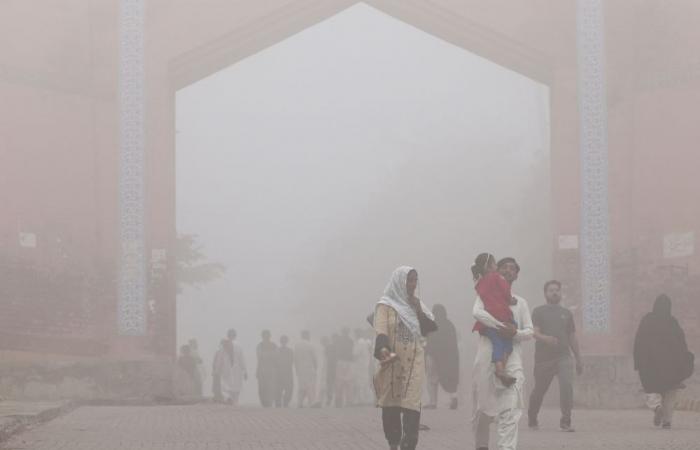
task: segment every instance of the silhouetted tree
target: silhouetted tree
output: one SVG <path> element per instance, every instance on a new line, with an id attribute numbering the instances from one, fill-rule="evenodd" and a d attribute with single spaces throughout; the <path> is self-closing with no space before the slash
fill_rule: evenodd
<path id="1" fill-rule="evenodd" d="M 177 239 L 176 250 L 175 254 L 177 267 L 176 272 L 177 287 L 178 293 L 182 291 L 185 286 L 200 287 L 205 284 L 220 278 L 226 270 L 225 266 L 221 263 L 208 261 L 207 256 L 203 253 L 202 248 L 197 242 L 197 235 L 191 234 L 180 234 Z"/>

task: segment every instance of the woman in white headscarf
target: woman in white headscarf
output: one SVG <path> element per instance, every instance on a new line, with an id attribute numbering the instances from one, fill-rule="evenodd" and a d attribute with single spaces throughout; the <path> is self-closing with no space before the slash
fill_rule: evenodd
<path id="1" fill-rule="evenodd" d="M 376 337 L 374 356 L 379 360 L 380 364 L 374 379 L 374 385 L 377 398 L 377 405 L 382 408 L 382 419 L 385 436 L 391 449 L 413 450 L 417 446 L 420 418 L 422 391 L 425 379 L 424 338 L 427 334 L 437 329 L 431 311 L 415 295 L 418 282 L 418 275 L 415 269 L 403 265 L 393 272 L 392 277 L 375 309 L 374 326 Z"/>

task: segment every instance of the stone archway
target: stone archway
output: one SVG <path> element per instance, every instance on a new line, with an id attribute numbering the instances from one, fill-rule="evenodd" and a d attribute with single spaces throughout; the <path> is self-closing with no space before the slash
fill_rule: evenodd
<path id="1" fill-rule="evenodd" d="M 161 354 L 173 354 L 175 339 L 175 297 L 172 277 L 166 267 L 172 267 L 173 259 L 167 251 L 175 240 L 174 95 L 176 90 L 310 26 L 358 2 L 345 0 L 323 2 L 307 0 L 282 3 L 272 10 L 250 12 L 251 6 L 217 4 L 206 11 L 184 4 L 171 6 L 161 21 L 154 20 L 161 7 L 156 1 L 145 10 L 143 0 L 122 0 L 121 85 L 121 269 L 119 293 L 119 328 L 124 342 L 138 340 L 143 336 L 157 334 Z M 576 291 L 584 290 L 584 324 L 589 331 L 609 330 L 609 280 L 607 214 L 607 150 L 605 140 L 606 121 L 602 53 L 602 7 L 600 1 L 580 0 L 578 12 L 570 8 L 571 19 L 578 17 L 578 34 L 580 65 L 576 64 L 576 39 L 567 41 L 557 55 L 548 39 L 543 39 L 540 47 L 522 44 L 526 38 L 508 22 L 514 11 L 497 9 L 477 20 L 469 20 L 451 1 L 432 2 L 387 0 L 370 0 L 365 3 L 420 29 L 550 86 L 552 123 L 551 127 L 554 236 L 566 235 L 575 236 L 573 250 L 578 250 L 578 235 L 581 234 L 581 261 L 574 257 L 561 266 L 559 276 Z M 227 12 L 230 17 L 244 16 L 255 18 L 233 26 L 219 17 Z M 580 117 L 576 107 L 578 87 L 584 88 Z M 149 305 L 159 311 L 151 324 L 146 311 Z M 587 181 L 580 197 L 579 167 Z M 583 200 L 583 222 L 579 225 L 579 198 Z M 192 36 L 180 38 L 179 31 L 184 29 Z M 149 28 L 149 16 L 158 24 Z M 580 270 L 583 275 L 583 286 L 579 286 Z M 191 19 L 194 12 L 199 12 L 198 20 Z"/>

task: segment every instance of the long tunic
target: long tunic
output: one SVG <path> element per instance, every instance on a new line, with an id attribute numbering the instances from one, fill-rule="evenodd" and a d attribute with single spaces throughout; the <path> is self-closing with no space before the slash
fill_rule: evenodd
<path id="1" fill-rule="evenodd" d="M 311 342 L 302 340 L 295 345 L 294 352 L 294 365 L 299 385 L 299 389 L 307 392 L 316 389 L 318 366 L 315 347 Z"/>
<path id="2" fill-rule="evenodd" d="M 233 343 L 234 351 L 232 363 L 230 357 L 222 347 L 215 354 L 213 366 L 213 374 L 220 377 L 222 389 L 229 395 L 241 392 L 242 386 L 247 369 L 242 348 L 237 343 Z"/>
<path id="3" fill-rule="evenodd" d="M 491 342 L 486 336 L 478 335 L 478 346 L 474 364 L 473 379 L 473 397 L 475 414 L 481 413 L 493 417 L 506 410 L 518 410 L 523 408 L 523 392 L 525 379 L 523 370 L 521 342 L 533 339 L 533 327 L 528 305 L 525 299 L 514 295 L 518 303 L 510 306 L 519 329 L 513 339 L 513 351 L 509 357 L 506 366 L 506 373 L 516 378 L 516 383 L 508 388 L 504 388 L 496 382 L 493 365 L 491 360 L 492 348 Z M 503 324 L 487 312 L 481 299 L 477 297 L 473 310 L 473 315 L 476 320 L 488 327 L 497 328 Z"/>
<path id="4" fill-rule="evenodd" d="M 377 399 L 377 407 L 399 407 L 420 412 L 421 406 L 422 389 L 425 379 L 424 340 L 416 338 L 403 323 L 396 312 L 387 305 L 380 304 L 377 308 L 374 320 L 375 333 L 388 336 L 392 351 L 399 357 L 390 364 L 384 365 L 378 364 L 378 368 L 374 378 L 374 386 Z"/>

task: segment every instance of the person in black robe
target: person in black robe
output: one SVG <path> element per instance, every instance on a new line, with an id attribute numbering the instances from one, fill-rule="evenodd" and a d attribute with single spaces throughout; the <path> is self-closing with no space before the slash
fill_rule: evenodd
<path id="1" fill-rule="evenodd" d="M 292 349 L 288 347 L 289 338 L 283 335 L 280 339 L 280 346 L 277 351 L 276 360 L 277 392 L 274 406 L 287 408 L 293 396 L 294 380 L 293 372 L 294 360 L 294 353 Z"/>
<path id="2" fill-rule="evenodd" d="M 276 377 L 277 365 L 277 347 L 275 343 L 271 341 L 271 332 L 265 329 L 262 333 L 262 340 L 257 347 L 257 366 L 256 377 L 258 381 L 258 390 L 260 402 L 263 407 L 271 407 L 276 399 L 277 389 Z"/>
<path id="3" fill-rule="evenodd" d="M 450 408 L 455 410 L 458 406 L 457 392 L 459 383 L 459 353 L 456 329 L 454 325 L 447 317 L 446 307 L 437 303 L 433 308 L 433 313 L 438 330 L 428 336 L 426 348 L 428 379 L 428 392 L 431 402 L 424 408 L 431 409 L 437 408 L 438 398 L 438 384 L 451 396 Z"/>
<path id="4" fill-rule="evenodd" d="M 694 358 L 693 354 L 689 352 L 684 333 L 675 317 L 671 313 L 671 299 L 665 295 L 660 295 L 656 300 L 652 311 L 644 316 L 637 331 L 634 344 L 634 368 L 639 372 L 640 380 L 646 394 L 647 405 L 654 413 L 653 424 L 665 428 L 670 428 L 675 400 L 678 390 L 683 387 L 682 382 L 693 373 Z"/>

